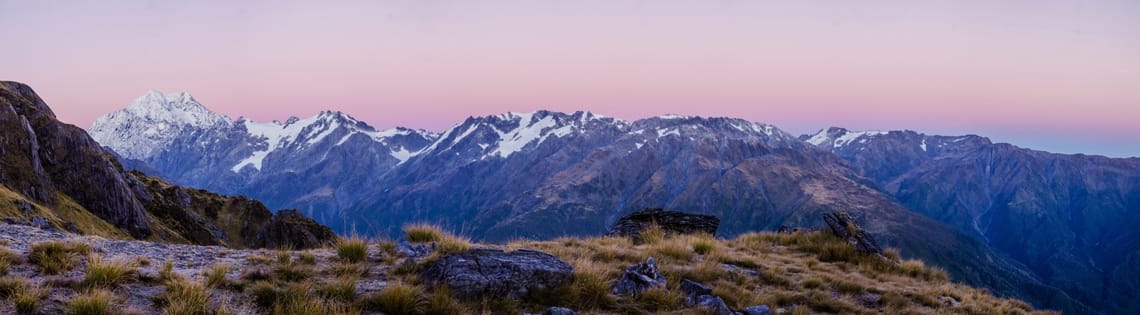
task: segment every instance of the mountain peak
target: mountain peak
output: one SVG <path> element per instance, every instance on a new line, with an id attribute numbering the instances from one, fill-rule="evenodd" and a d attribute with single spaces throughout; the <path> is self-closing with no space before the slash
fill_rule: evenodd
<path id="1" fill-rule="evenodd" d="M 156 90 L 151 90 L 134 100 L 125 108 L 98 118 L 88 130 L 92 137 L 101 143 L 106 143 L 114 150 L 125 157 L 133 159 L 143 159 L 152 155 L 178 137 L 181 133 L 207 129 L 227 128 L 234 124 L 227 116 L 210 111 L 186 92 L 166 94 Z M 114 139 L 135 139 L 127 142 L 110 141 Z"/>

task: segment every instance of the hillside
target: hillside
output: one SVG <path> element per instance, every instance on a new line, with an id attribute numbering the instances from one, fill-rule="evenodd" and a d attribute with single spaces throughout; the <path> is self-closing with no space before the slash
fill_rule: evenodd
<path id="1" fill-rule="evenodd" d="M 68 234 L 0 223 L 0 310 L 0 314 L 32 310 L 55 315 L 78 309 L 113 309 L 122 314 L 202 314 L 380 314 L 514 314 L 543 311 L 552 306 L 569 307 L 583 313 L 614 314 L 643 313 L 686 314 L 697 312 L 717 314 L 715 305 L 723 305 L 722 310 L 770 311 L 775 314 L 837 313 L 848 314 L 917 314 L 940 313 L 977 314 L 1015 314 L 1040 313 L 1021 301 L 994 297 L 986 291 L 950 282 L 944 272 L 913 260 L 899 260 L 897 252 L 887 251 L 890 261 L 868 258 L 840 239 L 823 232 L 749 233 L 730 239 L 718 239 L 708 235 L 667 235 L 649 230 L 640 238 L 619 237 L 561 238 L 550 241 L 518 241 L 503 245 L 473 244 L 430 226 L 410 226 L 405 238 L 428 243 L 398 244 L 384 240 L 345 239 L 336 246 L 302 251 L 241 250 L 187 245 L 169 245 Z M 424 281 L 433 266 L 452 257 L 482 253 L 545 255 L 527 248 L 553 254 L 555 262 L 570 266 L 561 281 L 546 289 L 533 289 L 518 299 L 464 296 L 465 288 Z M 663 283 L 633 296 L 619 295 L 613 290 L 627 266 L 655 257 Z M 48 247 L 76 253 L 61 259 L 69 264 L 50 276 L 43 267 Z M 702 304 L 690 305 L 685 296 L 697 287 L 682 279 L 709 286 Z M 495 272 L 492 266 L 504 261 L 483 260 L 486 275 Z M 475 277 L 484 281 L 505 281 L 509 278 Z"/>
<path id="2" fill-rule="evenodd" d="M 114 156 L 89 137 L 84 130 L 58 121 L 52 111 L 30 87 L 16 82 L 0 82 L 0 209 L 0 218 L 9 223 L 26 224 L 55 230 L 102 236 L 114 239 L 139 239 L 162 242 L 228 246 L 238 248 L 285 246 L 304 248 L 323 245 L 335 237 L 331 230 L 293 212 L 272 213 L 258 201 L 243 197 L 228 197 L 201 190 L 178 187 L 138 172 L 126 172 Z"/>
<path id="3" fill-rule="evenodd" d="M 1140 232 L 1135 227 L 1140 224 L 1140 158 L 1116 159 L 1097 156 L 1056 154 L 1019 148 L 1008 144 L 993 143 L 980 136 L 932 136 L 910 131 L 876 132 L 856 132 L 833 127 L 807 139 L 820 147 L 835 153 L 862 175 L 874 180 L 881 190 L 891 194 L 908 208 L 982 239 L 1026 266 L 1048 284 L 1062 289 L 1088 305 L 1097 305 L 1112 313 L 1129 314 L 1140 312 L 1140 288 L 1134 279 L 1140 279 L 1136 257 L 1140 257 Z"/>

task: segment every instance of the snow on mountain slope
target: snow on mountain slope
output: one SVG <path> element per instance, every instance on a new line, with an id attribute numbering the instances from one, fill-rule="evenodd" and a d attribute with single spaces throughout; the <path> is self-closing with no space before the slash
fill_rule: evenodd
<path id="1" fill-rule="evenodd" d="M 142 160 L 151 157 L 185 133 L 203 129 L 228 128 L 233 124 L 228 117 L 209 111 L 186 92 L 167 94 L 152 90 L 135 100 L 125 109 L 108 114 L 96 120 L 88 132 L 95 140 L 127 158 Z"/>

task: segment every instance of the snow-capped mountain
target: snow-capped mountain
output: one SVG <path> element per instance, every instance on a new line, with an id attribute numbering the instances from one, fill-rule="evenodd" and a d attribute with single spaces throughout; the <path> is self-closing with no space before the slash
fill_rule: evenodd
<path id="1" fill-rule="evenodd" d="M 200 130 L 224 129 L 233 126 L 231 120 L 226 116 L 209 111 L 188 93 L 165 94 L 152 90 L 132 102 L 125 109 L 108 114 L 98 119 L 87 132 L 100 143 L 111 148 L 124 157 L 132 159 L 143 160 L 154 156 L 184 134 Z"/>
<path id="2" fill-rule="evenodd" d="M 165 94 L 152 91 L 134 101 L 127 108 L 100 117 L 89 130 L 92 137 L 124 158 L 124 165 L 144 168 L 176 183 L 232 194 L 243 194 L 264 200 L 272 208 L 304 208 L 311 214 L 330 216 L 375 183 L 381 175 L 433 142 L 439 136 L 430 132 L 400 128 L 380 131 L 342 112 L 325 111 L 308 118 L 291 117 L 285 121 L 257 122 L 242 117 L 235 120 L 210 111 L 187 93 Z M 313 213 L 317 208 L 330 210 L 322 213 Z"/>

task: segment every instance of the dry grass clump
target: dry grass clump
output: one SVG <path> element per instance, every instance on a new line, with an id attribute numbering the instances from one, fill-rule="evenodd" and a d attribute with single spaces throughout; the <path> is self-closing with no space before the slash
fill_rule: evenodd
<path id="1" fill-rule="evenodd" d="M 330 269 L 333 275 L 340 277 L 351 277 L 355 278 L 362 277 L 366 277 L 369 271 L 368 267 L 363 264 L 357 263 L 338 263 L 333 265 Z"/>
<path id="2" fill-rule="evenodd" d="M 213 265 L 204 271 L 203 272 L 203 277 L 206 282 L 206 286 L 212 288 L 222 288 L 231 286 L 231 282 L 227 279 L 227 275 L 232 268 L 229 264 L 222 263 L 218 263 Z"/>
<path id="3" fill-rule="evenodd" d="M 55 275 L 72 269 L 77 265 L 79 257 L 91 253 L 91 248 L 88 244 L 73 242 L 48 241 L 34 244 L 28 258 L 30 262 L 38 267 L 44 274 Z"/>
<path id="4" fill-rule="evenodd" d="M 356 299 L 356 287 L 358 279 L 354 277 L 339 277 L 325 284 L 318 289 L 319 293 L 325 298 L 331 301 L 350 303 Z"/>
<path id="5" fill-rule="evenodd" d="M 20 290 L 13 293 L 9 298 L 12 302 L 14 306 L 16 314 L 27 315 L 38 313 L 42 302 L 47 296 L 50 293 L 48 289 L 36 287 L 25 287 Z"/>
<path id="6" fill-rule="evenodd" d="M 302 252 L 298 257 L 298 261 L 301 263 L 309 265 L 313 265 L 317 264 L 317 258 L 315 254 L 309 251 L 305 251 L 307 252 Z"/>
<path id="7" fill-rule="evenodd" d="M 650 245 L 650 255 L 656 257 L 662 257 L 672 259 L 681 262 L 686 262 L 692 260 L 695 254 L 688 242 L 684 239 L 678 238 L 673 238 L 671 239 L 659 241 Z"/>
<path id="8" fill-rule="evenodd" d="M 209 292 L 204 284 L 183 279 L 168 282 L 166 289 L 166 293 L 159 298 L 162 306 L 163 314 L 170 315 L 188 315 L 207 314 L 209 296 Z"/>
<path id="9" fill-rule="evenodd" d="M 420 314 L 424 313 L 428 302 L 425 298 L 425 292 L 422 287 L 401 282 L 397 282 L 372 295 L 365 297 L 361 303 L 365 310 L 381 312 L 387 314 Z"/>
<path id="10" fill-rule="evenodd" d="M 360 237 L 355 236 L 347 238 L 342 238 L 337 242 L 336 247 L 338 258 L 342 261 L 350 263 L 356 263 L 363 262 L 367 257 L 367 252 L 368 248 L 367 241 Z"/>
<path id="11" fill-rule="evenodd" d="M 102 315 L 113 314 L 113 306 L 116 298 L 111 292 L 104 289 L 93 289 L 79 294 L 67 303 L 65 312 L 69 315 Z"/>
<path id="12" fill-rule="evenodd" d="M 88 265 L 85 274 L 84 284 L 90 286 L 111 287 L 118 286 L 135 279 L 137 275 L 136 267 L 131 263 L 119 260 L 106 260 L 97 255 L 93 255 L 89 257 Z"/>
<path id="13" fill-rule="evenodd" d="M 159 270 L 158 274 L 159 276 L 159 280 L 164 283 L 168 283 L 173 281 L 184 280 L 184 276 L 174 271 L 174 266 L 173 261 L 167 260 L 164 264 L 163 268 Z"/>
<path id="14" fill-rule="evenodd" d="M 694 252 L 701 255 L 708 255 L 712 253 L 717 250 L 718 246 L 716 241 L 712 239 L 711 235 L 705 235 L 707 236 L 698 237 L 690 241 L 691 246 Z"/>
<path id="15" fill-rule="evenodd" d="M 287 282 L 297 282 L 306 280 L 314 276 L 316 272 L 311 266 L 294 263 L 288 263 L 284 264 L 280 264 L 274 267 L 272 272 L 275 278 Z"/>
<path id="16" fill-rule="evenodd" d="M 455 235 L 446 231 L 442 228 L 438 226 L 427 224 L 411 224 L 404 227 L 405 236 L 410 243 L 435 243 L 438 247 L 438 252 L 442 254 L 464 252 L 469 251 L 472 247 L 471 241 L 467 238 Z"/>
<path id="17" fill-rule="evenodd" d="M 0 276 L 4 276 L 8 275 L 10 266 L 22 263 L 22 257 L 17 253 L 6 248 L 0 247 Z"/>
<path id="18" fill-rule="evenodd" d="M 426 224 L 410 224 L 403 227 L 403 229 L 408 242 L 413 243 L 428 243 L 441 241 L 446 233 L 438 226 Z"/>

